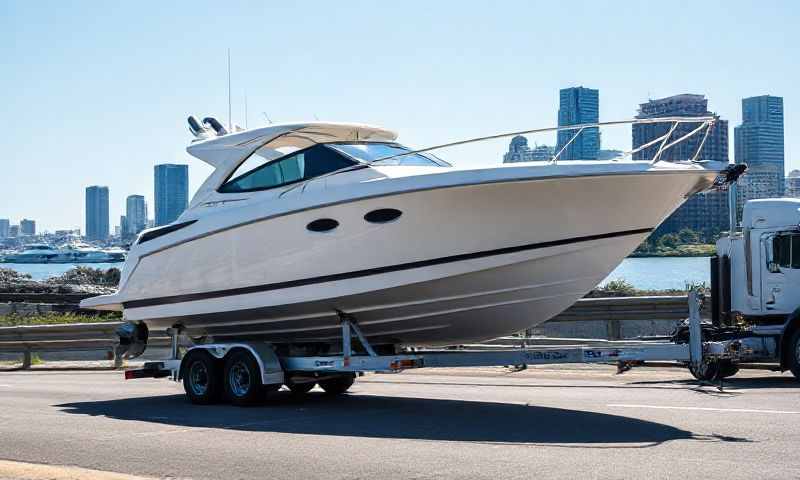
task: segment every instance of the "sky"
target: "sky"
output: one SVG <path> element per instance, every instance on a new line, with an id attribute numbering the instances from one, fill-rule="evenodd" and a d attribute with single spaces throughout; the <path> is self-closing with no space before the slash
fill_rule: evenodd
<path id="1" fill-rule="evenodd" d="M 559 89 L 579 85 L 600 89 L 600 121 L 633 118 L 640 102 L 681 93 L 706 94 L 710 109 L 730 121 L 731 157 L 733 153 L 733 127 L 741 122 L 741 98 L 766 94 L 784 96 L 787 171 L 800 166 L 800 1 L 771 1 L 571 2 L 545 1 L 428 1 L 180 2 L 38 2 L 0 0 L 0 109 L 3 125 L 0 141 L 0 218 L 37 220 L 37 230 L 84 228 L 84 188 L 96 184 L 109 186 L 111 225 L 117 225 L 128 194 L 144 194 L 153 217 L 153 166 L 160 163 L 188 163 L 192 194 L 212 169 L 184 152 L 192 138 L 186 126 L 186 115 L 215 116 L 227 123 L 227 49 L 231 49 L 233 122 L 252 128 L 271 122 L 327 120 L 375 124 L 399 131 L 399 142 L 419 148 L 460 139 L 556 125 Z M 498 164 L 509 140 L 437 153 L 455 165 Z M 603 148 L 630 148 L 630 129 L 603 130 Z M 530 138 L 531 142 L 554 144 L 554 135 Z"/>

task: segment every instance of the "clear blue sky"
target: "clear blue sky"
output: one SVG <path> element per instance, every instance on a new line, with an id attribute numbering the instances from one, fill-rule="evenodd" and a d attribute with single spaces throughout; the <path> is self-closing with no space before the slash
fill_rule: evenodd
<path id="1" fill-rule="evenodd" d="M 787 169 L 800 168 L 800 1 L 557 2 L 469 2 L 465 1 L 341 2 L 36 2 L 0 0 L 0 110 L 2 117 L 0 195 L 0 218 L 37 220 L 39 229 L 84 228 L 84 188 L 92 183 L 110 186 L 112 225 L 117 224 L 128 194 L 145 194 L 153 216 L 153 164 L 169 162 L 189 163 L 192 192 L 202 181 L 210 169 L 184 152 L 191 138 L 184 121 L 189 113 L 227 118 L 226 49 L 232 48 L 234 120 L 244 125 L 243 98 L 248 95 L 250 128 L 264 123 L 263 111 L 274 121 L 321 119 L 373 123 L 399 130 L 401 142 L 419 147 L 467 137 L 551 125 L 556 121 L 558 88 L 579 85 L 599 88 L 601 121 L 633 117 L 640 102 L 679 93 L 706 93 L 714 110 L 733 125 L 739 124 L 741 97 L 769 94 L 784 96 Z M 444 158 L 460 164 L 497 163 L 505 142 L 490 149 L 441 153 Z M 630 131 L 603 134 L 603 148 L 628 148 Z"/>

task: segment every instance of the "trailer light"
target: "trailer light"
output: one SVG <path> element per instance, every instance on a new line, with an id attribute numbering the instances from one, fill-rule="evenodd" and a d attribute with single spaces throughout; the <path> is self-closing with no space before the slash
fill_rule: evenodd
<path id="1" fill-rule="evenodd" d="M 393 361 L 390 365 L 391 370 L 398 370 L 414 368 L 422 368 L 423 364 L 422 359 L 402 359 Z"/>
<path id="2" fill-rule="evenodd" d="M 125 380 L 135 379 L 134 371 L 132 370 L 127 370 L 124 372 L 124 376 Z"/>

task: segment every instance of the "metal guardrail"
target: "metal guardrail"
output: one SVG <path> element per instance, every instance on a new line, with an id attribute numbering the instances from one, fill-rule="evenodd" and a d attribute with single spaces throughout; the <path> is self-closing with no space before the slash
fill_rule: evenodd
<path id="1" fill-rule="evenodd" d="M 0 353 L 24 353 L 23 368 L 30 367 L 33 353 L 76 351 L 106 351 L 116 367 L 122 366 L 122 360 L 114 355 L 118 339 L 115 331 L 123 322 L 99 322 L 90 323 L 0 327 Z M 622 297 L 582 299 L 564 312 L 553 318 L 548 322 L 603 321 L 609 324 L 607 331 L 611 333 L 612 343 L 620 337 L 614 338 L 613 332 L 619 332 L 619 322 L 642 320 L 665 320 L 676 321 L 689 317 L 687 296 L 665 297 Z M 525 339 L 521 337 L 504 337 L 484 343 L 487 348 L 498 348 L 492 345 L 519 345 L 524 341 L 531 346 L 556 345 L 608 345 L 610 340 L 534 337 Z M 151 331 L 148 346 L 169 347 L 169 338 L 165 332 Z"/>
<path id="2" fill-rule="evenodd" d="M 28 368 L 32 365 L 32 353 L 80 351 L 108 351 L 108 359 L 113 361 L 114 366 L 118 368 L 122 366 L 122 359 L 116 356 L 115 348 L 119 341 L 116 330 L 123 322 L 96 322 L 93 323 L 55 324 L 49 325 L 31 325 L 0 327 L 0 353 L 20 353 L 24 355 L 22 368 Z M 169 339 L 165 332 L 152 332 L 148 342 L 148 346 L 161 347 L 169 346 Z"/>

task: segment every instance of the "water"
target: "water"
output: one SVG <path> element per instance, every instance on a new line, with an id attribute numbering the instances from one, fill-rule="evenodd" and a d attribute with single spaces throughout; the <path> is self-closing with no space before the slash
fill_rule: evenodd
<path id="1" fill-rule="evenodd" d="M 602 285 L 611 280 L 623 279 L 638 289 L 649 290 L 684 289 L 687 283 L 710 283 L 709 262 L 708 257 L 668 257 L 664 258 L 627 258 L 600 284 Z M 0 264 L 0 268 L 10 268 L 23 273 L 29 273 L 36 281 L 60 275 L 77 265 L 71 264 Z M 120 269 L 123 263 L 100 263 L 84 265 L 94 268 L 106 269 L 114 267 Z"/>
<path id="2" fill-rule="evenodd" d="M 121 262 L 117 263 L 102 263 L 80 264 L 27 264 L 5 263 L 0 263 L 0 268 L 5 268 L 15 270 L 21 273 L 30 274 L 33 280 L 44 280 L 51 277 L 58 276 L 79 265 L 99 269 L 106 270 L 112 268 L 121 268 L 123 264 Z"/>
<path id="3" fill-rule="evenodd" d="M 626 258 L 600 285 L 604 285 L 611 280 L 623 279 L 638 289 L 649 290 L 685 289 L 688 283 L 698 284 L 703 283 L 710 285 L 710 269 L 708 257 L 649 257 L 647 258 Z"/>

